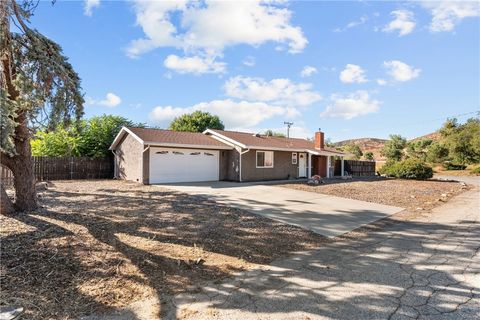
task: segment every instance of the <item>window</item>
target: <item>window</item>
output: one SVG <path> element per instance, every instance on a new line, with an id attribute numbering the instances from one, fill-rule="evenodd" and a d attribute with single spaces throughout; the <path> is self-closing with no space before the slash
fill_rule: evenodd
<path id="1" fill-rule="evenodd" d="M 298 153 L 294 152 L 292 154 L 292 164 L 296 165 L 297 163 L 297 154 Z"/>
<path id="2" fill-rule="evenodd" d="M 273 161 L 274 157 L 273 155 L 273 151 L 257 151 L 256 156 L 256 167 L 259 168 L 273 168 Z"/>
<path id="3" fill-rule="evenodd" d="M 198 152 L 194 152 L 190 153 L 190 155 L 199 155 L 202 153 Z"/>

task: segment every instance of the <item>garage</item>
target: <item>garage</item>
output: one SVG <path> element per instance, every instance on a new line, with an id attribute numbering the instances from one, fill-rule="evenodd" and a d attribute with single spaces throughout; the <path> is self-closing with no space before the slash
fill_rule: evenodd
<path id="1" fill-rule="evenodd" d="M 187 182 L 219 181 L 219 150 L 202 149 L 168 148 L 152 147 L 149 152 L 150 156 L 150 166 L 149 170 L 150 176 L 150 183 L 164 183 Z"/>

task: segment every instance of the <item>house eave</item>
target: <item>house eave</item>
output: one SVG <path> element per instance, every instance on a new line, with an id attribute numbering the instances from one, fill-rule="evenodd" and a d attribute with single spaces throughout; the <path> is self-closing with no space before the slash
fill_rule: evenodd
<path id="1" fill-rule="evenodd" d="M 220 150 L 232 150 L 233 148 L 234 147 L 228 146 L 220 146 L 208 145 L 192 144 L 172 143 L 150 142 L 147 141 L 143 143 L 152 147 L 167 147 L 180 148 L 199 149 Z"/>

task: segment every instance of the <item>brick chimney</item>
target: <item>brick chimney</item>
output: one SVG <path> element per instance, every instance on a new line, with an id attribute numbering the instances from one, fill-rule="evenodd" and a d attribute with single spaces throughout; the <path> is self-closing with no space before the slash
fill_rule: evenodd
<path id="1" fill-rule="evenodd" d="M 319 131 L 315 133 L 315 138 L 314 143 L 315 141 L 315 148 L 318 149 L 324 149 L 324 133 L 320 131 Z"/>

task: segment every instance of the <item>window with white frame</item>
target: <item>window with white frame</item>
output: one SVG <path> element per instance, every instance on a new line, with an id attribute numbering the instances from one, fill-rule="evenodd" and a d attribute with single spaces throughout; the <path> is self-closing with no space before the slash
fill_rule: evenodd
<path id="1" fill-rule="evenodd" d="M 256 167 L 259 168 L 273 168 L 274 164 L 273 165 L 274 153 L 273 151 L 257 151 L 256 154 Z"/>

